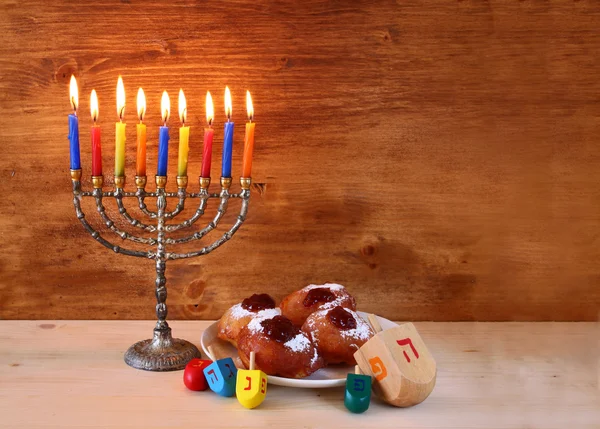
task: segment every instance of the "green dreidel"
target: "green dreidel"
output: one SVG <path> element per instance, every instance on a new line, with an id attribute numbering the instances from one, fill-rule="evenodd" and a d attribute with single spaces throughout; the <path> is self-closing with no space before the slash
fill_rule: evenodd
<path id="1" fill-rule="evenodd" d="M 348 410 L 354 413 L 363 413 L 369 408 L 371 395 L 371 377 L 367 375 L 362 375 L 359 366 L 355 365 L 355 374 L 348 374 L 346 382 L 346 386 L 344 404 Z"/>

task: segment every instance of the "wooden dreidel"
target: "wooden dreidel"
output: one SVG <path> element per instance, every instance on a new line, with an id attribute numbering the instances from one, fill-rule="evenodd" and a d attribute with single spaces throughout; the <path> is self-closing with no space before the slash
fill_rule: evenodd
<path id="1" fill-rule="evenodd" d="M 241 405 L 249 409 L 253 409 L 262 403 L 266 397 L 267 385 L 267 375 L 260 370 L 255 370 L 255 352 L 250 352 L 250 362 L 248 370 L 239 370 L 237 373 L 237 379 L 236 392 L 237 398 Z"/>
<path id="2" fill-rule="evenodd" d="M 436 380 L 436 363 L 417 331 L 412 323 L 405 323 L 396 327 L 383 331 L 376 317 L 371 314 L 369 320 L 376 334 L 354 354 L 355 359 L 363 372 L 374 377 L 373 388 L 386 402 L 398 407 L 409 407 L 420 403 L 427 398 L 434 388 Z"/>
<path id="3" fill-rule="evenodd" d="M 344 404 L 348 410 L 354 413 L 363 413 L 369 408 L 371 395 L 371 377 L 367 375 L 362 375 L 359 366 L 355 365 L 355 374 L 348 374 L 346 384 Z"/>
<path id="4" fill-rule="evenodd" d="M 204 374 L 211 390 L 221 396 L 230 397 L 235 394 L 235 389 L 237 369 L 233 361 L 230 357 L 223 359 L 216 360 L 216 356 L 211 345 L 208 349 L 213 362 L 204 369 Z"/>

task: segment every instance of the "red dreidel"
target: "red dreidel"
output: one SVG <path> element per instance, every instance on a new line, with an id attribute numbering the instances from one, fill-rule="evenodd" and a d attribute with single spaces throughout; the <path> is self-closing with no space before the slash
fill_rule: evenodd
<path id="1" fill-rule="evenodd" d="M 369 408 L 371 395 L 371 377 L 367 375 L 362 375 L 359 366 L 355 365 L 355 374 L 348 374 L 346 384 L 344 404 L 348 410 L 354 413 L 363 413 Z"/>
<path id="2" fill-rule="evenodd" d="M 249 409 L 255 408 L 263 402 L 266 396 L 267 386 L 267 376 L 264 372 L 254 369 L 255 365 L 255 353 L 253 350 L 250 354 L 250 362 L 248 370 L 239 370 L 237 374 L 236 396 L 241 405 Z"/>
<path id="3" fill-rule="evenodd" d="M 205 376 L 203 370 L 213 362 L 211 360 L 207 360 L 195 358 L 190 360 L 186 366 L 183 375 L 183 380 L 186 387 L 191 390 L 196 391 L 203 391 L 208 388 L 208 384 Z"/>
<path id="4" fill-rule="evenodd" d="M 362 372 L 375 378 L 373 386 L 374 390 L 389 404 L 400 407 L 406 407 L 418 404 L 427 398 L 434 388 L 436 380 L 436 363 L 426 346 L 412 323 L 405 323 L 394 328 L 382 331 L 379 323 L 374 315 L 369 315 L 369 320 L 376 334 L 356 352 L 354 356 Z"/>
<path id="5" fill-rule="evenodd" d="M 237 369 L 231 357 L 218 360 L 211 345 L 208 349 L 211 356 L 210 356 L 213 362 L 203 370 L 206 379 L 211 390 L 221 396 L 230 397 L 234 395 L 236 382 Z"/>

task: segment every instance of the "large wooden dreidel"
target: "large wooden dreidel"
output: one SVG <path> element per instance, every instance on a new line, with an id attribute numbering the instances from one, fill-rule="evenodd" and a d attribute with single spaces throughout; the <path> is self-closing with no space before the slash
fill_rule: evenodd
<path id="1" fill-rule="evenodd" d="M 217 360 L 212 345 L 208 349 L 213 361 L 211 364 L 204 369 L 204 374 L 211 390 L 221 396 L 230 397 L 235 394 L 237 369 L 231 357 Z"/>
<path id="2" fill-rule="evenodd" d="M 361 370 L 374 378 L 374 390 L 387 402 L 398 407 L 409 407 L 420 403 L 426 399 L 434 388 L 436 379 L 436 365 L 435 361 L 412 323 L 405 323 L 394 328 L 383 331 L 375 315 L 369 315 L 369 321 L 377 334 L 356 352 L 354 356 Z"/>
<path id="3" fill-rule="evenodd" d="M 346 384 L 344 404 L 348 410 L 354 413 L 362 413 L 369 408 L 371 395 L 371 376 L 366 375 L 362 375 L 359 366 L 355 365 L 355 374 L 348 374 Z"/>
<path id="4" fill-rule="evenodd" d="M 236 396 L 240 404 L 246 408 L 251 409 L 255 408 L 263 402 L 266 396 L 267 386 L 267 375 L 260 370 L 255 370 L 255 352 L 250 352 L 250 362 L 248 370 L 239 370 L 237 373 Z"/>

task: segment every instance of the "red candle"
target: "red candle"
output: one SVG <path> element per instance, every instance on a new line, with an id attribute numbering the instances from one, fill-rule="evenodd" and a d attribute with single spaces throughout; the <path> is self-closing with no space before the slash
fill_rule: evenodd
<path id="1" fill-rule="evenodd" d="M 206 116 L 208 124 L 208 128 L 205 128 L 203 148 L 203 154 L 201 170 L 201 177 L 206 178 L 210 178 L 211 170 L 212 147 L 214 132 L 212 128 L 212 124 L 214 116 L 214 108 L 212 98 L 210 92 L 207 92 L 206 101 Z"/>
<path id="2" fill-rule="evenodd" d="M 94 124 L 91 129 L 92 155 L 92 176 L 102 176 L 102 168 L 101 145 L 101 132 L 100 128 L 96 123 L 98 116 L 98 101 L 96 91 L 92 90 L 90 101 L 90 106 L 91 114 Z"/>

